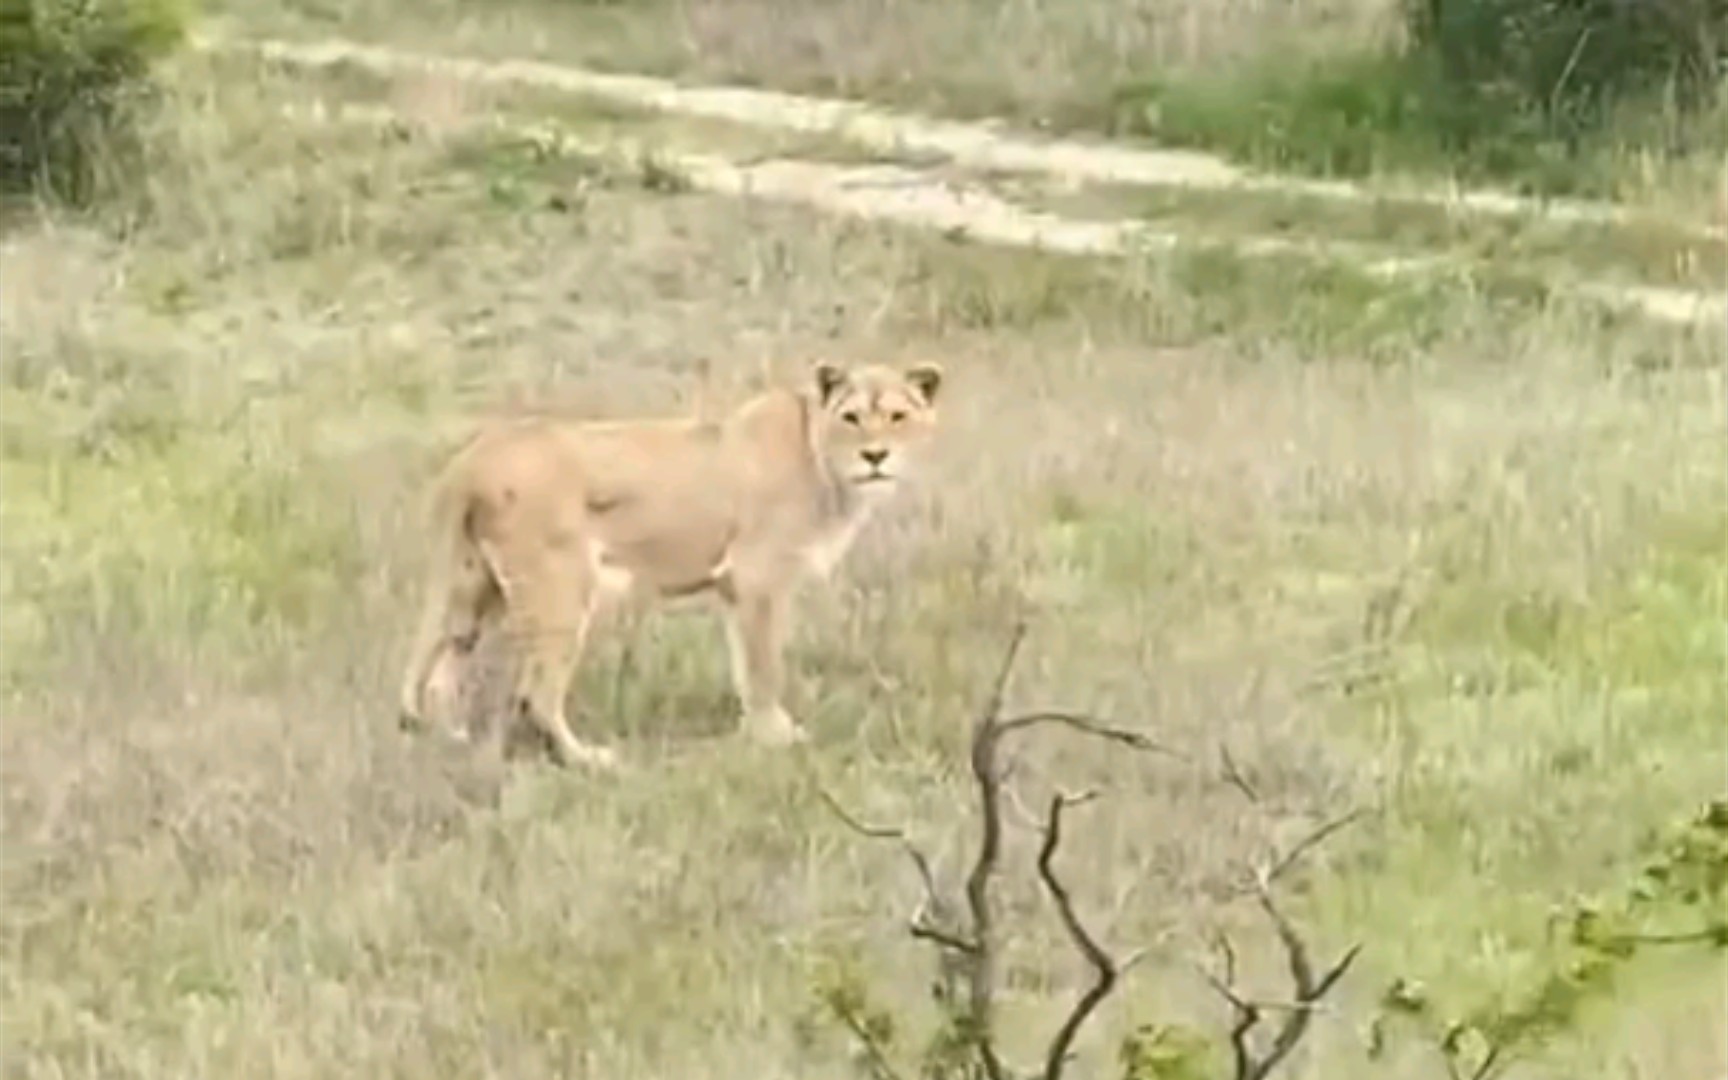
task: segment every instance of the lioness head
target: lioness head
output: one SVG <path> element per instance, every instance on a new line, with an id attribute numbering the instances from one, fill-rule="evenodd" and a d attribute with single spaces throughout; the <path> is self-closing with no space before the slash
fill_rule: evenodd
<path id="1" fill-rule="evenodd" d="M 918 455 L 933 432 L 936 422 L 935 400 L 944 378 L 940 365 L 925 362 L 900 370 L 874 365 L 849 370 L 824 361 L 814 367 L 816 399 L 821 407 L 815 442 L 834 475 L 857 490 L 889 492 L 913 467 Z"/>

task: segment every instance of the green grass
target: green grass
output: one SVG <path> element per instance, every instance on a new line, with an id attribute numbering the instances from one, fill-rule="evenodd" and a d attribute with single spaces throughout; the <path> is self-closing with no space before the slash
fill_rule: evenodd
<path id="1" fill-rule="evenodd" d="M 1381 174 L 1427 174 L 1453 177 L 1467 183 L 1498 182 L 1539 194 L 1636 199 L 1652 166 L 1697 189 L 1701 204 L 1709 205 L 1713 168 L 1724 152 L 1720 102 L 1699 112 L 1677 112 L 1658 94 L 1626 99 L 1604 123 L 1566 133 L 1514 102 L 1478 100 L 1436 77 L 1422 55 L 1403 56 L 1379 50 L 1354 54 L 1268 58 L 1249 67 L 1210 73 L 1185 72 L 1119 86 L 1105 116 L 1093 121 L 1121 134 L 1145 135 L 1167 144 L 1208 148 L 1267 171 L 1353 177 Z"/>
<path id="2" fill-rule="evenodd" d="M 929 957 L 903 931 L 917 889 L 897 851 L 855 837 L 823 809 L 821 788 L 869 820 L 906 824 L 952 875 L 972 834 L 961 746 L 1013 619 L 1033 622 L 1012 703 L 1097 709 L 1210 763 L 1224 741 L 1263 797 L 1256 811 L 1200 764 L 1130 757 L 1053 737 L 1027 746 L 1016 779 L 1029 806 L 1053 786 L 1100 788 L 1063 860 L 1082 907 L 1112 946 L 1152 948 L 1083 1047 L 1077 1075 L 1109 1075 L 1114 1042 L 1142 1021 L 1223 1030 L 1192 969 L 1213 923 L 1239 928 L 1245 979 L 1275 996 L 1276 965 L 1248 910 L 1218 900 L 1246 859 L 1353 804 L 1376 812 L 1323 857 L 1291 906 L 1327 953 L 1359 936 L 1365 956 L 1290 1077 L 1430 1077 L 1438 1067 L 1407 1043 L 1393 1063 L 1365 1061 L 1355 1032 L 1392 978 L 1420 979 L 1447 1010 L 1513 995 L 1541 974 L 1550 907 L 1625 883 L 1648 835 L 1722 790 L 1724 535 L 1720 340 L 1445 283 L 1424 290 L 1228 258 L 1104 263 L 1004 252 L 661 188 L 625 169 L 559 210 L 547 205 L 579 163 L 527 162 L 514 144 L 289 125 L 278 112 L 302 87 L 188 68 L 157 131 L 147 188 L 110 220 L 49 215 L 10 227 L 0 323 L 6 707 L 0 925 L 7 1076 L 847 1076 L 845 1038 L 807 1020 L 822 973 L 850 956 L 874 994 L 919 1031 Z M 619 745 L 632 768 L 599 780 L 521 764 L 503 775 L 395 732 L 391 693 L 418 587 L 420 483 L 476 412 L 516 400 L 612 415 L 685 408 L 706 360 L 705 400 L 729 399 L 814 357 L 940 357 L 953 373 L 936 471 L 802 607 L 792 703 L 818 737 L 802 757 L 734 744 L 719 629 L 701 616 L 664 616 L 598 642 L 573 701 L 581 729 Z M 1706 1020 L 1722 1008 L 1720 953 L 1650 956 L 1531 1068 L 1586 1078 L 1716 1075 L 1728 1051 Z M 1030 837 L 1013 828 L 1004 916 L 1014 928 L 1003 1026 L 1016 1057 L 1029 1054 L 1083 977 L 1028 873 Z"/>
<path id="3" fill-rule="evenodd" d="M 1449 913 L 1449 935 L 1468 931 L 1480 951 L 1441 952 L 1421 933 L 1412 933 L 1398 949 L 1406 975 L 1427 983 L 1451 978 L 1489 994 L 1552 951 L 1538 929 L 1550 911 L 1533 897 L 1560 903 L 1551 888 L 1556 875 L 1582 871 L 1573 888 L 1584 894 L 1631 884 L 1625 863 L 1647 839 L 1676 788 L 1706 791 L 1721 781 L 1721 720 L 1728 708 L 1719 668 L 1728 645 L 1722 615 L 1728 596 L 1720 555 L 1728 538 L 1728 519 L 1714 506 L 1702 512 L 1671 511 L 1652 522 L 1643 547 L 1617 566 L 1581 564 L 1542 574 L 1521 566 L 1510 573 L 1472 564 L 1497 550 L 1477 539 L 1447 538 L 1425 563 L 1438 577 L 1389 638 L 1367 643 L 1349 680 L 1333 671 L 1332 692 L 1350 685 L 1365 737 L 1400 758 L 1387 849 L 1401 852 L 1372 888 L 1356 892 L 1337 910 L 1342 925 L 1416 909 L 1434 889 L 1473 891 Z M 1569 823 L 1595 818 L 1604 804 L 1621 808 L 1620 816 L 1595 821 L 1591 843 L 1600 862 L 1580 868 Z M 1429 846 L 1451 851 L 1459 864 L 1434 862 Z"/>
<path id="4" fill-rule="evenodd" d="M 1284 66 L 1274 63 L 1250 72 L 1233 71 L 1209 77 L 1192 73 L 1120 87 L 1102 124 L 1125 134 L 1143 134 L 1177 144 L 1217 147 L 1267 170 L 1356 176 L 1396 166 L 1446 170 L 1455 164 L 1454 155 L 1440 144 L 1434 118 L 1427 113 L 1429 90 L 1413 79 L 1400 59 L 1367 52 L 1359 56 L 1302 57 Z M 1540 148 L 1520 143 L 1526 166 L 1540 155 Z"/>
<path id="5" fill-rule="evenodd" d="M 1720 93 L 1695 110 L 1676 109 L 1658 87 L 1627 88 L 1578 124 L 1576 108 L 1545 118 L 1500 84 L 1469 92 L 1438 78 L 1428 52 L 1401 54 L 1400 8 L 1387 0 L 1307 0 L 1294 4 L 1162 0 L 1128 10 L 1096 0 L 1009 9 L 992 3 L 875 6 L 840 0 L 783 11 L 759 0 L 702 0 L 698 3 L 556 4 L 518 0 L 477 12 L 442 4 L 403 6 L 393 0 L 333 7 L 275 0 L 231 0 L 226 9 L 240 27 L 260 33 L 353 38 L 476 56 L 524 56 L 611 69 L 858 98 L 958 117 L 1001 117 L 1020 127 L 1149 137 L 1161 143 L 1208 149 L 1254 167 L 1346 178 L 1378 175 L 1491 184 L 1553 195 L 1589 195 L 1660 205 L 1685 217 L 1719 216 L 1722 112 Z"/>
<path id="6" fill-rule="evenodd" d="M 1538 217 L 1492 217 L 1449 211 L 1446 207 L 1389 197 L 1359 204 L 1307 195 L 1200 191 L 1153 191 L 1128 185 L 1088 185 L 1075 190 L 1050 190 L 1050 185 L 999 178 L 997 182 L 1024 203 L 1065 216 L 1101 219 L 1142 218 L 1152 226 L 1189 237 L 1321 237 L 1330 242 L 1360 244 L 1390 257 L 1444 250 L 1479 266 L 1521 267 L 1548 281 L 1582 280 L 1720 290 L 1728 281 L 1728 243 L 1675 222 L 1639 219 L 1625 223 L 1581 223 Z"/>

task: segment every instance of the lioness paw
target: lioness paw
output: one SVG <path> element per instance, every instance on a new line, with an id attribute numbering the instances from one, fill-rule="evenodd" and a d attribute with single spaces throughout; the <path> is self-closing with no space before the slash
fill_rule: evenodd
<path id="1" fill-rule="evenodd" d="M 611 748 L 574 741 L 563 745 L 558 755 L 559 763 L 566 767 L 584 768 L 605 772 L 616 771 L 620 765 L 619 755 Z"/>
<path id="2" fill-rule="evenodd" d="M 772 710 L 745 716 L 743 723 L 744 733 L 758 744 L 771 747 L 784 747 L 808 742 L 808 732 L 791 718 L 784 709 L 777 708 Z"/>

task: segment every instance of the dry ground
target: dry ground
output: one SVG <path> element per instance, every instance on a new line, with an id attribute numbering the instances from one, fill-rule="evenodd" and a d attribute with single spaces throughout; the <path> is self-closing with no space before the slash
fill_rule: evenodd
<path id="1" fill-rule="evenodd" d="M 1374 808 L 1372 822 L 1327 850 L 1299 912 L 1327 948 L 1361 937 L 1367 953 L 1293 1077 L 1441 1076 L 1414 1051 L 1367 1063 L 1358 1028 L 1382 986 L 1401 976 L 1462 1007 L 1515 989 L 1544 966 L 1551 905 L 1625 883 L 1649 834 L 1723 789 L 1724 391 L 1721 338 L 1444 286 L 1417 289 L 1210 257 L 1123 266 L 1007 253 L 675 190 L 656 173 L 541 159 L 517 146 L 284 125 L 279 106 L 302 91 L 269 79 L 212 83 L 191 69 L 159 134 L 149 194 L 128 222 L 15 221 L 4 240 L 4 579 L 4 1073 L 9 1076 L 391 1076 L 801 1077 L 849 1075 L 845 1041 L 807 1023 L 814 975 L 848 957 L 913 1017 L 929 971 L 900 923 L 916 892 L 894 852 L 862 844 L 822 809 L 824 788 L 870 819 L 907 822 L 954 867 L 972 823 L 957 749 L 1013 619 L 1033 623 L 1014 701 L 1090 708 L 1145 728 L 1204 762 L 1226 743 L 1266 801 L 1256 814 L 1206 768 L 1042 741 L 1020 766 L 1029 801 L 1053 783 L 1101 786 L 1108 798 L 1077 813 L 1070 876 L 1110 941 L 1153 950 L 1084 1046 L 1083 1076 L 1108 1075 L 1113 1038 L 1144 1019 L 1223 1023 L 1189 964 L 1213 923 L 1252 922 L 1218 897 L 1244 857 L 1350 805 Z M 395 732 L 390 702 L 417 570 L 417 485 L 474 412 L 519 400 L 615 414 L 735 398 L 767 377 L 795 377 L 813 356 L 942 359 L 953 373 L 940 467 L 856 552 L 833 593 L 807 598 L 794 702 L 818 735 L 807 756 L 747 749 L 721 737 L 730 709 L 717 629 L 699 615 L 654 619 L 599 649 L 576 694 L 582 726 L 620 745 L 634 768 L 611 780 L 524 767 L 499 777 Z M 1682 953 L 1647 961 L 1523 1077 L 1714 1077 L 1728 1067 L 1723 963 Z M 1009 1017 L 1047 1022 L 1082 976 L 1029 880 L 1020 883 Z"/>

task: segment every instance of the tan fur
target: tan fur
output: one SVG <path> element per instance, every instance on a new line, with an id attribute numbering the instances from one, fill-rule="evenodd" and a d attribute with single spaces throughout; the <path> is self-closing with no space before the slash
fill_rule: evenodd
<path id="1" fill-rule="evenodd" d="M 808 388 L 767 390 L 720 421 L 671 419 L 576 423 L 537 419 L 496 426 L 479 434 L 452 457 L 433 487 L 431 564 L 425 602 L 401 690 L 401 723 L 407 731 L 424 728 L 429 693 L 446 712 L 483 627 L 502 620 L 519 655 L 511 707 L 546 739 L 561 764 L 612 765 L 613 752 L 576 739 L 566 721 L 565 701 L 590 630 L 603 610 L 628 597 L 712 596 L 723 608 L 743 732 L 771 745 L 802 740 L 804 733 L 782 706 L 783 652 L 793 592 L 802 580 L 831 572 L 875 507 L 899 485 L 934 429 L 941 368 L 930 363 L 898 371 L 874 365 L 851 371 L 819 363 Z"/>

